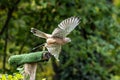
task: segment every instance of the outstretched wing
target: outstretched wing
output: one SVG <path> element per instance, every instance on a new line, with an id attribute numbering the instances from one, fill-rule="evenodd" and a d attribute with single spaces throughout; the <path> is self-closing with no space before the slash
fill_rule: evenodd
<path id="1" fill-rule="evenodd" d="M 51 37 L 51 35 L 38 30 L 34 28 L 31 28 L 31 32 L 36 36 L 47 39 L 49 37 Z"/>
<path id="2" fill-rule="evenodd" d="M 59 58 L 58 60 L 61 49 L 61 45 L 55 44 L 49 44 L 51 45 L 47 45 L 46 47 L 51 54 L 59 61 Z"/>
<path id="3" fill-rule="evenodd" d="M 80 22 L 80 19 L 77 17 L 73 17 L 66 19 L 59 24 L 57 28 L 56 27 L 52 34 L 53 37 L 58 37 L 62 38 L 67 36 Z"/>

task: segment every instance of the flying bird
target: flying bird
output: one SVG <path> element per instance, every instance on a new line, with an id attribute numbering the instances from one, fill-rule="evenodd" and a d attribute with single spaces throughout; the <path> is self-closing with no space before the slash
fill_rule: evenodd
<path id="1" fill-rule="evenodd" d="M 36 36 L 43 38 L 47 39 L 46 40 L 45 46 L 50 53 L 59 61 L 59 55 L 61 50 L 61 46 L 72 41 L 71 40 L 69 37 L 65 37 L 69 34 L 70 34 L 71 31 L 80 23 L 80 19 L 77 17 L 70 17 L 70 18 L 63 20 L 59 25 L 58 23 L 58 27 L 54 29 L 55 30 L 51 33 L 53 34 L 48 34 L 38 30 L 34 28 L 31 28 L 31 32 Z"/>

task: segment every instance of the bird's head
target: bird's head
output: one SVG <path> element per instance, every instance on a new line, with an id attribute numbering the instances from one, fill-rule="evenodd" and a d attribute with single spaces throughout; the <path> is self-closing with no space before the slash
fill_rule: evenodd
<path id="1" fill-rule="evenodd" d="M 66 43 L 71 42 L 71 39 L 69 38 L 65 38 L 65 42 L 68 42 Z"/>

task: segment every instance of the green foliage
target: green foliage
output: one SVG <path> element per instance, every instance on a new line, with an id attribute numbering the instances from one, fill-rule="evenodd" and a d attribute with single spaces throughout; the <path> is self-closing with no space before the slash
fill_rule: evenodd
<path id="1" fill-rule="evenodd" d="M 63 20 L 69 17 L 74 16 L 78 16 L 82 19 L 80 24 L 76 28 L 69 36 L 72 40 L 72 42 L 63 46 L 60 56 L 60 62 L 58 66 L 57 64 L 59 63 L 53 64 L 51 61 L 47 63 L 43 64 L 39 63 L 38 68 L 37 75 L 37 79 L 42 78 L 40 79 L 45 78 L 49 80 L 111 80 L 119 80 L 120 78 L 120 46 L 120 33 L 119 35 L 120 29 L 120 12 L 119 5 L 116 7 L 111 0 L 57 0 L 21 0 L 17 5 L 16 2 L 18 0 L 0 0 L 0 29 L 1 31 L 3 26 L 4 26 L 7 19 L 8 13 L 10 12 L 12 8 L 14 9 L 8 25 L 7 52 L 7 60 L 10 55 L 16 54 L 27 53 L 33 48 L 45 42 L 46 41 L 35 36 L 30 33 L 30 27 L 34 27 L 48 33 L 51 33 L 57 25 L 58 24 Z M 6 36 L 6 30 L 1 34 L 0 35 L 0 62 L 3 57 L 5 53 L 4 52 L 4 48 Z M 39 50 L 42 51 L 41 47 Z M 8 65 L 6 68 L 9 69 Z M 4 60 L 3 63 L 5 63 Z"/>

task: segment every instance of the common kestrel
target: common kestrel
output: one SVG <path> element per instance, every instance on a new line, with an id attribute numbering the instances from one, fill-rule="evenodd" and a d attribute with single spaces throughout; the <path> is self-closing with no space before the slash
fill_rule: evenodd
<path id="1" fill-rule="evenodd" d="M 71 39 L 67 37 L 66 36 L 80 23 L 80 19 L 77 17 L 71 17 L 69 18 L 64 20 L 59 24 L 57 28 L 55 28 L 53 32 L 51 33 L 53 34 L 48 34 L 38 30 L 34 28 L 31 28 L 31 32 L 36 36 L 43 38 L 47 39 L 46 40 L 46 42 L 45 46 L 52 55 L 54 55 L 54 56 L 58 61 L 59 54 L 61 50 L 61 46 L 69 42 L 71 42 Z"/>

